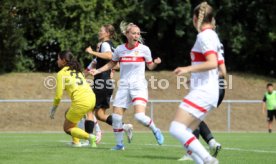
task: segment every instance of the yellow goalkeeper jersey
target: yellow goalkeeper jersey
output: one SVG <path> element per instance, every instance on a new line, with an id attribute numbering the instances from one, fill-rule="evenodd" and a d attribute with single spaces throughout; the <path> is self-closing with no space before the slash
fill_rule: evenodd
<path id="1" fill-rule="evenodd" d="M 59 104 L 63 94 L 64 89 L 70 97 L 72 101 L 72 102 L 76 103 L 81 102 L 85 102 L 87 98 L 94 95 L 94 94 L 91 88 L 87 82 L 86 81 L 82 73 L 80 72 L 77 73 L 75 70 L 69 70 L 69 68 L 70 67 L 66 66 L 58 72 L 56 82 L 56 93 L 53 104 L 54 106 L 58 106 L 58 104 Z"/>

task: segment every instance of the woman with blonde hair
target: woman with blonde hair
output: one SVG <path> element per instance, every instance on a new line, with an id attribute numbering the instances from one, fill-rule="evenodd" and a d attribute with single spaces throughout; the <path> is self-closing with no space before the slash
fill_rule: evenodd
<path id="1" fill-rule="evenodd" d="M 159 58 L 152 60 L 151 52 L 148 47 L 140 43 L 142 41 L 140 33 L 140 28 L 136 25 L 132 23 L 127 24 L 122 22 L 121 27 L 122 33 L 126 36 L 127 40 L 126 44 L 119 45 L 115 50 L 112 57 L 112 61 L 94 71 L 93 74 L 96 75 L 112 68 L 119 62 L 120 64 L 120 83 L 114 101 L 113 105 L 112 124 L 116 140 L 116 146 L 111 149 L 114 150 L 124 150 L 123 137 L 122 120 L 125 109 L 126 111 L 131 103 L 134 106 L 135 114 L 134 116 L 136 120 L 145 126 L 149 127 L 152 131 L 159 145 L 163 144 L 164 138 L 160 130 L 155 125 L 152 119 L 144 114 L 145 112 L 148 99 L 148 93 L 147 82 L 145 78 L 145 66 L 152 70 L 159 64 L 161 63 L 161 59 Z"/>
<path id="2" fill-rule="evenodd" d="M 194 9 L 193 22 L 194 27 L 197 29 L 198 33 L 196 41 L 191 51 L 191 56 L 192 64 L 189 66 L 176 68 L 174 72 L 177 76 L 188 73 L 191 73 L 191 81 L 190 90 L 187 96 L 184 97 L 176 113 L 169 130 L 172 136 L 180 141 L 194 161 L 199 164 L 217 164 L 218 160 L 210 155 L 209 153 L 192 133 L 204 119 L 208 113 L 218 105 L 219 99 L 219 84 L 218 61 L 218 53 L 220 53 L 221 44 L 217 34 L 214 30 L 215 24 L 214 16 L 212 7 L 205 2 L 203 2 Z"/>
<path id="3" fill-rule="evenodd" d="M 112 127 L 112 115 L 106 114 L 106 110 L 110 107 L 110 100 L 113 93 L 113 81 L 111 76 L 113 75 L 112 70 L 113 69 L 109 69 L 98 74 L 94 77 L 94 81 L 93 90 L 96 96 L 95 115 L 97 119 L 106 123 Z M 97 69 L 103 66 L 107 63 L 112 59 L 112 54 L 114 50 L 114 46 L 112 40 L 115 35 L 115 28 L 110 24 L 105 24 L 99 29 L 98 35 L 99 45 L 97 45 L 97 50 L 95 51 L 90 47 L 86 47 L 86 52 L 95 57 L 93 61 L 93 66 L 92 64 L 90 70 Z M 91 112 L 88 115 L 88 120 L 85 121 L 85 128 L 88 133 L 93 133 L 94 122 L 92 121 Z M 123 124 L 123 128 L 126 133 L 129 142 L 131 142 L 132 136 L 133 124 Z M 97 133 L 97 141 L 99 142 L 101 137 L 101 133 Z"/>

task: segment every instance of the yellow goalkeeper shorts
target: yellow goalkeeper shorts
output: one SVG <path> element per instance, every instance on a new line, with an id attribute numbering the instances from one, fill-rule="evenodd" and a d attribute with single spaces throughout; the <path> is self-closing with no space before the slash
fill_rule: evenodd
<path id="1" fill-rule="evenodd" d="M 94 94 L 89 97 L 89 98 L 87 97 L 85 101 L 81 101 L 75 102 L 73 101 L 67 113 L 66 114 L 66 119 L 73 123 L 77 123 L 82 119 L 84 115 L 90 111 L 93 111 L 95 106 L 96 100 L 95 96 Z"/>

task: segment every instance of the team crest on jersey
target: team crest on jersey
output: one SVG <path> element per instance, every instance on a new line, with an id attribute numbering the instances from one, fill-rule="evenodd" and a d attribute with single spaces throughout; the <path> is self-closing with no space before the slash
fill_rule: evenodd
<path id="1" fill-rule="evenodd" d="M 135 51 L 134 54 L 136 57 L 139 53 L 139 51 Z"/>

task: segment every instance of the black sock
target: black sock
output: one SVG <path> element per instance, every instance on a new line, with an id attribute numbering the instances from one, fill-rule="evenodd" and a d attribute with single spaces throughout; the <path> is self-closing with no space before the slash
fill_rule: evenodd
<path id="1" fill-rule="evenodd" d="M 201 137 L 202 137 L 207 144 L 208 144 L 210 140 L 214 138 L 209 128 L 205 122 L 203 121 L 202 121 L 199 126 L 200 132 Z"/>
<path id="2" fill-rule="evenodd" d="M 271 133 L 272 133 L 272 129 L 269 129 L 268 132 Z"/>
<path id="3" fill-rule="evenodd" d="M 109 115 L 106 120 L 106 123 L 112 126 L 112 115 Z"/>
<path id="4" fill-rule="evenodd" d="M 93 133 L 94 125 L 94 121 L 89 120 L 85 120 L 85 130 L 87 133 L 92 134 Z"/>
<path id="5" fill-rule="evenodd" d="M 199 129 L 197 129 L 193 131 L 193 133 L 198 140 L 199 138 Z"/>

